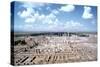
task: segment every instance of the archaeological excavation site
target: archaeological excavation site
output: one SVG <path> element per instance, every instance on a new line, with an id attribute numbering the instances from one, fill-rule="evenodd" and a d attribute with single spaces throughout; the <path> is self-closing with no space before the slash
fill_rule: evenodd
<path id="1" fill-rule="evenodd" d="M 23 65 L 40 64 L 44 64 L 61 63 L 73 62 L 88 61 L 96 61 L 97 59 L 97 34 L 95 33 L 40 33 L 42 34 L 38 33 L 40 34 L 34 34 L 30 35 L 26 34 L 28 36 L 23 35 L 15 34 L 14 39 L 14 52 L 13 50 L 14 57 L 13 55 L 14 59 L 14 65 Z"/>

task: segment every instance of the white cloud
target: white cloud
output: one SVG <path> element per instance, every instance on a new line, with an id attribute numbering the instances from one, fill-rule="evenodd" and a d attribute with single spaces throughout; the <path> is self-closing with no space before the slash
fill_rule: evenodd
<path id="1" fill-rule="evenodd" d="M 44 19 L 46 17 L 44 15 L 40 15 L 39 12 L 34 12 L 34 14 L 30 17 L 25 18 L 25 22 L 29 23 L 33 23 L 40 20 Z"/>
<path id="2" fill-rule="evenodd" d="M 34 3 L 34 4 L 30 2 L 22 2 L 21 8 L 22 7 L 26 8 L 24 9 L 26 10 L 20 11 L 16 14 L 19 16 L 19 17 L 24 19 L 26 21 L 24 22 L 30 23 L 35 22 L 37 17 L 40 17 L 39 13 L 34 10 L 33 8 L 37 8 L 38 7 L 39 8 L 45 5 L 46 4 L 37 3 L 39 4 Z M 41 15 L 41 17 L 42 17 L 42 16 Z"/>
<path id="3" fill-rule="evenodd" d="M 34 11 L 32 8 L 28 7 L 27 6 L 26 10 L 21 11 L 23 12 L 19 11 L 18 14 L 19 16 L 24 19 L 24 21 L 26 24 L 29 23 L 27 24 L 31 23 L 29 24 L 36 23 L 37 22 L 41 24 L 48 25 L 49 28 L 50 26 L 50 28 L 56 25 L 56 23 L 58 20 L 56 18 L 55 14 L 57 14 L 57 11 L 55 10 L 53 11 L 49 14 L 47 15 L 41 14 L 40 15 L 38 11 Z M 26 27 L 26 26 L 25 25 L 25 27 Z"/>
<path id="4" fill-rule="evenodd" d="M 33 17 L 29 18 L 26 18 L 25 21 L 27 23 L 31 23 L 35 22 L 35 18 Z"/>
<path id="5" fill-rule="evenodd" d="M 82 24 L 78 22 L 74 22 L 73 20 L 65 22 L 63 22 L 56 18 L 58 17 L 56 16 L 59 12 L 59 10 L 61 11 L 70 12 L 74 10 L 76 8 L 72 5 L 69 5 L 63 6 L 58 10 L 56 10 L 56 9 L 51 11 L 51 13 L 44 15 L 46 14 L 40 14 L 37 10 L 36 12 L 33 8 L 33 5 L 30 4 L 28 7 L 28 4 L 26 5 L 23 6 L 27 9 L 26 10 L 20 11 L 18 13 L 19 17 L 23 19 L 24 20 L 24 24 L 19 27 L 20 28 L 24 27 L 22 28 L 25 30 L 30 30 L 30 31 L 34 30 L 38 30 L 42 29 L 46 31 L 66 31 L 64 30 L 69 31 L 67 30 L 71 31 L 70 30 L 74 31 L 84 28 L 85 29 L 83 25 Z M 38 24 L 35 26 L 34 28 L 34 24 Z M 35 9 L 35 6 L 34 7 Z"/>
<path id="6" fill-rule="evenodd" d="M 42 14 L 39 14 L 39 12 L 34 10 L 33 8 L 40 7 L 44 5 L 42 4 L 33 4 L 29 2 L 30 3 L 26 3 L 26 2 L 22 5 L 25 9 L 26 7 L 26 10 L 20 11 L 17 13 L 20 18 L 24 19 L 24 22 L 29 23 L 39 22 L 42 23 L 51 24 L 55 23 L 52 21 L 55 21 L 56 17 L 54 14 L 57 14 L 59 12 L 57 10 L 53 10 L 50 14 L 46 15 Z"/>
<path id="7" fill-rule="evenodd" d="M 67 6 L 62 6 L 60 9 L 60 11 L 69 12 L 73 11 L 75 8 L 75 6 L 73 5 L 65 5 Z"/>
<path id="8" fill-rule="evenodd" d="M 45 15 L 43 14 L 39 16 L 39 20 L 45 19 Z"/>
<path id="9" fill-rule="evenodd" d="M 45 6 L 45 4 L 39 3 L 38 4 L 36 3 L 26 2 L 22 2 L 23 6 L 22 4 L 22 7 L 29 8 L 37 8 Z"/>
<path id="10" fill-rule="evenodd" d="M 51 13 L 47 15 L 42 15 L 39 17 L 40 21 L 44 24 L 50 24 L 48 25 L 53 24 L 54 24 L 56 20 L 56 16 L 52 13 Z"/>
<path id="11" fill-rule="evenodd" d="M 52 19 L 55 19 L 57 17 L 52 13 L 50 13 L 50 14 L 45 17 Z"/>
<path id="12" fill-rule="evenodd" d="M 46 25 L 45 25 L 44 29 L 47 31 L 56 31 L 60 29 L 58 29 L 59 25 L 58 24 L 59 20 L 57 19 L 54 20 L 48 19 L 48 22 L 44 24 L 48 24 Z"/>
<path id="13" fill-rule="evenodd" d="M 51 8 L 49 6 L 45 9 L 50 10 L 51 10 Z"/>
<path id="14" fill-rule="evenodd" d="M 47 15 L 42 14 L 40 15 L 37 11 L 32 17 L 28 18 L 25 19 L 25 22 L 32 23 L 36 22 L 46 24 L 53 24 L 56 18 L 56 16 L 52 13 L 51 13 Z"/>
<path id="15" fill-rule="evenodd" d="M 30 17 L 33 15 L 31 14 L 35 12 L 34 11 L 32 8 L 26 8 L 26 10 L 20 11 L 17 13 L 21 18 L 25 18 Z"/>
<path id="16" fill-rule="evenodd" d="M 34 9 L 27 7 L 26 10 L 20 11 L 17 13 L 19 17 L 24 19 L 26 21 L 24 22 L 31 23 L 35 22 L 36 18 L 40 17 L 39 16 L 39 13 L 34 10 Z"/>
<path id="17" fill-rule="evenodd" d="M 36 7 L 40 8 L 45 5 L 47 4 L 43 4 L 39 3 L 41 4 L 37 3 L 39 4 L 34 3 L 34 4 L 30 2 L 26 3 L 25 1 L 23 4 L 22 2 L 22 7 L 26 8 L 24 9 L 26 10 L 20 11 L 18 12 L 17 15 L 24 20 L 25 23 L 32 23 L 30 24 L 37 22 L 45 24 L 55 24 L 56 16 L 55 15 L 59 13 L 57 10 L 52 10 L 51 13 L 47 14 L 49 15 L 39 14 L 39 12 L 34 10 L 33 8 L 38 8 Z M 50 9 L 50 7 L 47 8 Z"/>
<path id="18" fill-rule="evenodd" d="M 82 17 L 82 18 L 86 19 L 90 19 L 94 16 L 93 15 L 91 12 L 91 7 L 84 7 L 84 11 Z"/>
<path id="19" fill-rule="evenodd" d="M 47 14 L 48 15 L 42 14 L 40 14 L 37 10 L 36 12 L 33 8 L 29 7 L 25 7 L 26 9 L 27 10 L 19 11 L 18 14 L 19 16 L 24 19 L 24 22 L 25 24 L 21 26 L 24 27 L 25 31 L 27 29 L 34 30 L 32 29 L 38 30 L 42 28 L 45 30 L 49 30 L 47 31 L 51 30 L 54 31 L 61 30 L 59 31 L 71 30 L 75 30 L 73 31 L 78 30 L 84 28 L 85 29 L 83 25 L 82 24 L 78 22 L 74 22 L 73 20 L 65 22 L 62 22 L 58 19 L 57 18 L 56 14 L 60 13 L 59 12 L 59 10 L 56 10 L 52 10 L 51 13 Z M 68 5 L 61 7 L 61 9 L 60 10 L 63 11 L 69 12 L 74 10 L 76 8 L 72 5 Z M 40 28 L 39 26 L 37 27 L 32 27 L 34 26 L 33 23 L 38 24 L 40 24 Z M 64 10 L 65 9 L 67 10 Z"/>
<path id="20" fill-rule="evenodd" d="M 79 22 L 78 22 L 71 20 L 72 21 L 67 21 L 64 26 L 64 29 L 68 31 L 82 31 L 86 29 L 84 25 Z"/>
<path id="21" fill-rule="evenodd" d="M 55 9 L 56 10 L 52 10 L 53 15 L 54 14 L 58 14 L 59 12 L 59 11 Z"/>

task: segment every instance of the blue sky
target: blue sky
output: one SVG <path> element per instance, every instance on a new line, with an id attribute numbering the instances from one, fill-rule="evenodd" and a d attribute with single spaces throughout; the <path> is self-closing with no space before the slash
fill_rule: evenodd
<path id="1" fill-rule="evenodd" d="M 45 31 L 54 32 L 97 32 L 97 7 L 95 6 L 85 6 L 65 4 L 61 4 L 47 3 L 41 3 L 25 2 L 15 2 L 14 7 L 14 29 L 15 31 L 30 32 L 30 31 L 35 32 Z"/>

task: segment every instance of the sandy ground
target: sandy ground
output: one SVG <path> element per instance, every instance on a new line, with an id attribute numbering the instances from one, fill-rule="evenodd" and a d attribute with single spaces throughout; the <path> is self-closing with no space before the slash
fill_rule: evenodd
<path id="1" fill-rule="evenodd" d="M 59 63 L 75 62 L 86 61 L 96 61 L 97 59 L 97 37 L 96 35 L 92 35 L 88 37 L 83 37 L 73 36 L 69 37 L 65 36 L 37 36 L 23 37 L 19 37 L 19 39 L 24 39 L 27 43 L 26 45 L 22 45 L 19 43 L 18 45 L 14 46 L 14 59 L 15 57 L 14 62 L 15 60 L 14 64 L 17 65 L 23 65 L 38 64 L 44 64 Z M 37 44 L 38 42 L 38 46 L 37 46 L 30 48 L 30 46 L 33 46 L 35 41 Z M 31 37 L 31 41 L 30 39 Z"/>

